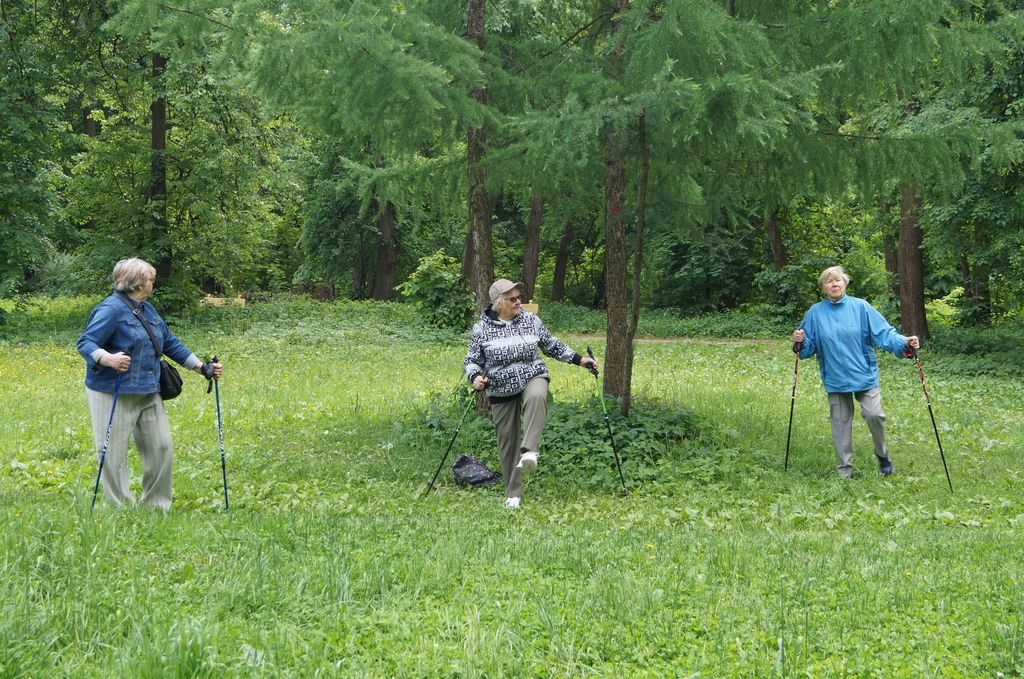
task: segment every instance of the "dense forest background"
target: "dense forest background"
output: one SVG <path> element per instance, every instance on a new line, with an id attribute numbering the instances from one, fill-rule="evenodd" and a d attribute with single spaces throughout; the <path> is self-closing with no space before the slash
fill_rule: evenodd
<path id="1" fill-rule="evenodd" d="M 424 269 L 481 300 L 493 276 L 526 280 L 531 298 L 607 309 L 609 327 L 606 390 L 619 396 L 629 392 L 630 344 L 641 308 L 672 308 L 685 315 L 743 309 L 795 320 L 818 296 L 816 277 L 821 268 L 841 262 L 853 278 L 851 293 L 869 298 L 908 333 L 929 336 L 927 305 L 941 303 L 951 323 L 972 327 L 1019 321 L 1024 290 L 1024 237 L 1021 190 L 1024 155 L 1024 24 L 1020 0 L 544 0 L 293 0 L 178 0 L 0 0 L 0 243 L 0 298 L 102 292 L 115 259 L 138 254 L 158 266 L 160 307 L 172 310 L 204 293 L 253 296 L 298 290 L 326 298 L 381 299 L 424 293 Z"/>

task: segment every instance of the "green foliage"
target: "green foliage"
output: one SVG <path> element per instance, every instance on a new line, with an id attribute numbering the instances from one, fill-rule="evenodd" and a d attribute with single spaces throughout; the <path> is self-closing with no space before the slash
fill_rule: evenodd
<path id="1" fill-rule="evenodd" d="M 369 140 L 377 152 L 387 157 L 399 157 L 462 133 L 471 124 L 478 124 L 492 115 L 469 96 L 470 89 L 481 81 L 478 56 L 470 44 L 446 26 L 432 21 L 422 13 L 421 3 L 394 3 L 394 8 L 384 10 L 377 0 L 358 0 L 347 5 L 344 11 L 326 13 L 318 0 L 304 0 L 266 11 L 262 0 L 235 2 L 232 24 L 244 46 L 239 55 L 245 61 L 254 85 L 277 105 L 295 110 L 299 117 L 331 136 Z M 254 40 L 260 49 L 248 48 Z"/>
<path id="2" fill-rule="evenodd" d="M 452 329 L 464 329 L 473 311 L 472 297 L 461 274 L 461 270 L 457 260 L 440 251 L 422 258 L 418 267 L 405 282 L 397 286 L 397 290 L 419 311 L 424 320 L 437 327 Z"/>
<path id="3" fill-rule="evenodd" d="M 937 352 L 944 369 L 952 374 L 1024 376 L 1024 331 L 1019 324 L 1009 322 L 981 331 L 977 328 L 937 326 L 928 345 L 929 350 Z"/>
<path id="4" fill-rule="evenodd" d="M 989 36 L 997 42 L 996 51 L 985 58 L 983 71 L 950 96 L 965 105 L 976 106 L 990 122 L 980 140 L 984 148 L 962 160 L 965 182 L 958 190 L 926 205 L 923 215 L 926 251 L 936 271 L 948 271 L 947 287 L 961 286 L 963 294 L 956 299 L 959 321 L 966 326 L 985 326 L 1020 311 L 1024 290 L 1019 273 L 1024 246 L 1021 184 L 1024 177 L 1024 152 L 1020 111 L 1024 106 L 1024 60 L 1024 39 L 1019 20 L 993 13 L 988 16 Z"/>
<path id="5" fill-rule="evenodd" d="M 807 271 L 802 267 L 788 264 L 781 272 L 770 269 L 761 270 L 755 275 L 753 283 L 762 293 L 765 301 L 757 307 L 775 318 L 792 322 L 800 319 L 808 308 L 820 299 L 820 291 L 813 284 L 809 285 Z"/>
<path id="6" fill-rule="evenodd" d="M 295 265 L 293 253 L 297 238 L 296 215 L 302 206 L 296 191 L 295 162 L 305 157 L 288 120 L 268 120 L 257 101 L 234 87 L 228 74 L 219 84 L 204 73 L 209 64 L 171 59 L 164 82 L 175 116 L 168 137 L 168 196 L 165 206 L 169 228 L 165 238 L 156 234 L 150 196 L 150 131 L 136 122 L 149 107 L 152 93 L 142 82 L 121 102 L 123 110 L 108 115 L 98 110 L 92 113 L 103 133 L 86 140 L 64 188 L 68 199 L 64 214 L 72 223 L 89 226 L 79 253 L 96 261 L 114 261 L 125 256 L 140 256 L 155 264 L 169 255 L 181 292 L 202 287 L 209 293 L 236 294 L 252 289 L 277 291 L 289 284 Z"/>
<path id="7" fill-rule="evenodd" d="M 60 56 L 61 44 L 66 38 L 67 28 L 61 19 L 42 9 L 20 5 L 5 7 L 0 20 L 0 59 L 5 66 L 0 71 L 0 119 L 4 120 L 0 138 L 0 241 L 4 244 L 0 254 L 0 298 L 18 292 L 53 248 L 54 239 L 65 236 L 61 223 L 53 218 L 60 201 L 53 184 L 61 173 L 61 159 L 56 152 L 63 147 L 65 140 L 59 100 L 47 95 L 60 86 L 64 63 Z M 36 33 L 53 32 L 50 41 L 36 40 Z"/>
<path id="8" fill-rule="evenodd" d="M 307 197 L 308 212 L 302 227 L 300 245 L 305 260 L 295 275 L 295 283 L 307 288 L 325 284 L 333 287 L 340 282 L 355 280 L 354 271 L 363 269 L 370 250 L 366 243 L 365 215 L 361 214 L 359 197 L 352 177 L 337 168 L 333 145 L 329 145 L 322 153 L 325 157 L 316 176 L 311 179 Z M 357 298 L 365 296 L 365 290 L 350 290 L 350 295 Z M 374 237 L 371 245 L 376 245 Z M 376 254 L 374 246 L 372 254 Z"/>
<path id="9" fill-rule="evenodd" d="M 652 259 L 655 271 L 673 270 L 671 276 L 658 275 L 651 301 L 653 306 L 679 308 L 685 312 L 697 314 L 734 308 L 750 300 L 756 289 L 752 286 L 750 273 L 757 270 L 762 248 L 755 248 L 759 226 L 748 222 L 740 224 L 711 224 L 699 229 L 664 234 L 655 241 Z"/>
<path id="10" fill-rule="evenodd" d="M 607 324 L 605 315 L 602 311 L 578 305 L 554 302 L 544 302 L 539 305 L 539 315 L 547 327 L 556 333 L 601 334 L 605 332 Z"/>
<path id="11" fill-rule="evenodd" d="M 788 336 L 795 326 L 795 320 L 784 317 L 775 313 L 774 308 L 752 307 L 734 311 L 729 313 L 690 315 L 671 309 L 657 310 L 645 313 L 641 320 L 639 332 L 641 337 L 662 338 L 680 337 L 770 339 Z"/>
<path id="12" fill-rule="evenodd" d="M 569 486 L 577 490 L 614 492 L 622 489 L 615 459 L 616 450 L 629 485 L 650 485 L 669 478 L 662 473 L 672 464 L 679 463 L 694 455 L 708 454 L 708 450 L 691 445 L 698 428 L 693 414 L 658 404 L 634 400 L 628 419 L 621 416 L 614 401 L 606 396 L 607 420 L 597 395 L 582 403 L 557 403 L 549 412 L 550 422 L 544 433 L 545 448 L 551 451 L 542 462 L 555 474 L 564 478 Z"/>

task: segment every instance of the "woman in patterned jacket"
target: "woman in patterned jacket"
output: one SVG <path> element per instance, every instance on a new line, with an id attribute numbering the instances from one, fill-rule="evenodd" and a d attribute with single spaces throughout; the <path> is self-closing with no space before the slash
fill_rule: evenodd
<path id="1" fill-rule="evenodd" d="M 476 390 L 486 389 L 494 422 L 505 488 L 505 506 L 513 510 L 520 506 L 523 488 L 522 475 L 537 467 L 539 445 L 547 414 L 547 395 L 550 376 L 539 352 L 560 361 L 597 369 L 597 361 L 573 351 L 550 333 L 538 316 L 521 309 L 523 283 L 514 283 L 507 279 L 498 279 L 489 288 L 490 303 L 474 326 L 464 365 L 466 377 Z"/>

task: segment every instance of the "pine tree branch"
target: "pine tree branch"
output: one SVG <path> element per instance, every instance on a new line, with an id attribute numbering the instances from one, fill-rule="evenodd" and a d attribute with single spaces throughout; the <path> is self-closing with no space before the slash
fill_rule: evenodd
<path id="1" fill-rule="evenodd" d="M 208 16 L 201 15 L 191 10 L 175 7 L 161 3 L 156 3 L 159 8 L 199 18 L 216 25 L 229 30 L 234 30 L 235 27 Z"/>
<path id="2" fill-rule="evenodd" d="M 875 135 L 862 135 L 831 131 L 818 131 L 823 136 L 830 136 L 853 140 L 881 141 L 894 139 L 894 138 Z"/>

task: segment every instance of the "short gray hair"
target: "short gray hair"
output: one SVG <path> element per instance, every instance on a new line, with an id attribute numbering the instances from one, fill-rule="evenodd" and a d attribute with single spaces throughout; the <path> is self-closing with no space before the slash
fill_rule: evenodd
<path id="1" fill-rule="evenodd" d="M 155 280 L 156 270 L 152 265 L 142 259 L 133 257 L 118 261 L 113 270 L 114 289 L 119 292 L 131 293 L 141 288 L 144 283 L 151 278 Z"/>
<path id="2" fill-rule="evenodd" d="M 833 278 L 837 278 L 842 280 L 848 285 L 850 281 L 850 277 L 845 272 L 841 266 L 833 266 L 824 270 L 820 275 L 818 280 L 819 288 L 823 288 L 827 281 Z"/>

